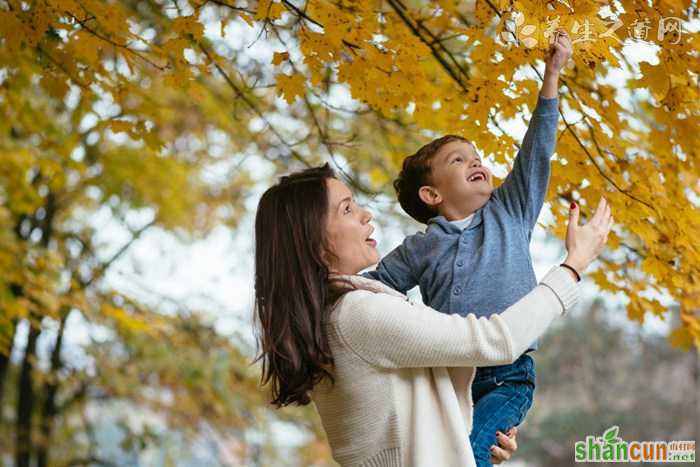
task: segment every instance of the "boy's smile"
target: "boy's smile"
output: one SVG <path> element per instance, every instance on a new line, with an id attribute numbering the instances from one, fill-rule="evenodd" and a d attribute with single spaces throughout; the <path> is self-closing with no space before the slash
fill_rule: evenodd
<path id="1" fill-rule="evenodd" d="M 485 170 L 480 167 L 479 167 L 472 171 L 471 175 L 468 176 L 467 181 L 470 182 L 488 181 L 488 176 Z"/>
<path id="2" fill-rule="evenodd" d="M 431 160 L 431 185 L 421 188 L 421 196 L 427 204 L 432 206 L 439 214 L 445 216 L 449 221 L 464 218 L 482 207 L 489 199 L 493 190 L 492 183 L 492 175 L 489 169 L 481 165 L 481 159 L 472 143 L 462 141 L 453 141 L 442 146 Z"/>

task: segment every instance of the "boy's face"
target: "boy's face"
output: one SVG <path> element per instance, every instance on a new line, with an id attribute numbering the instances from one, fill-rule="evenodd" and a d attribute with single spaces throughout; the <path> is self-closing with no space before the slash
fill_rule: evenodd
<path id="1" fill-rule="evenodd" d="M 430 188 L 435 192 L 431 193 L 426 191 L 426 195 L 432 194 L 432 203 L 439 213 L 443 215 L 449 220 L 459 219 L 483 207 L 490 197 L 493 190 L 492 181 L 492 174 L 488 168 L 482 166 L 480 157 L 471 143 L 462 141 L 452 141 L 442 146 L 431 160 L 432 184 Z"/>

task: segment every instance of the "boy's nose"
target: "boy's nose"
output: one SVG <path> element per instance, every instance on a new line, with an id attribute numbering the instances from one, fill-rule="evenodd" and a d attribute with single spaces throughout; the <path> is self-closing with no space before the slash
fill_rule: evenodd
<path id="1" fill-rule="evenodd" d="M 481 164 L 479 159 L 473 159 L 470 164 L 470 167 L 479 167 Z"/>

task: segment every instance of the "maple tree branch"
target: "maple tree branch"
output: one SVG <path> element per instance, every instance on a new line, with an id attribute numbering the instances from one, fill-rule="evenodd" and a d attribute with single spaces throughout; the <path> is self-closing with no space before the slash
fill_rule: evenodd
<path id="1" fill-rule="evenodd" d="M 614 180 L 604 172 L 588 149 L 583 143 L 571 125 L 566 119 L 560 106 L 558 111 L 567 129 L 575 139 L 586 155 L 589 160 L 602 177 L 612 185 L 616 190 L 634 200 L 648 207 L 655 212 L 657 211 L 653 206 L 628 192 L 620 187 Z M 594 137 L 594 130 L 590 124 L 584 120 L 589 129 L 593 141 L 602 156 L 602 151 Z M 571 87 L 567 85 L 567 88 L 574 101 L 579 104 L 579 108 L 584 115 L 587 114 L 580 108 L 580 101 L 575 94 Z M 503 15 L 494 4 L 489 0 L 485 1 L 500 19 Z M 529 66 L 535 73 L 542 82 L 543 78 L 534 65 L 530 64 Z M 517 37 L 513 31 L 509 31 L 512 36 L 517 40 Z"/>
<path id="2" fill-rule="evenodd" d="M 160 66 L 151 60 L 125 44 L 121 44 L 101 34 L 85 24 L 90 18 L 83 20 L 79 19 L 69 11 L 64 11 L 68 16 L 72 18 L 85 30 L 94 36 L 115 47 L 123 49 L 157 69 L 161 71 L 167 71 L 167 66 Z"/>
<path id="3" fill-rule="evenodd" d="M 269 120 L 233 81 L 226 71 L 221 66 L 211 55 L 207 48 L 201 42 L 197 44 L 208 60 L 216 69 L 228 85 L 241 100 L 263 121 L 275 136 L 290 152 L 292 156 L 307 167 L 312 166 L 302 155 L 291 146 Z"/>
<path id="4" fill-rule="evenodd" d="M 368 114 L 372 113 L 372 109 L 368 107 L 366 108 L 354 110 L 352 109 L 348 109 L 334 105 L 329 102 L 322 96 L 314 90 L 310 89 L 312 95 L 322 103 L 324 107 L 335 111 L 359 116 Z"/>
<path id="5" fill-rule="evenodd" d="M 566 120 L 560 110 L 561 116 L 569 131 L 586 153 L 588 158 L 602 177 L 606 179 L 616 190 L 634 200 L 646 206 L 656 213 L 656 210 L 654 206 L 634 195 L 620 186 L 609 176 L 605 172 L 585 146 L 571 127 L 572 127 Z M 591 139 L 599 155 L 604 158 L 604 151 L 599 144 L 595 135 L 595 130 L 588 120 L 591 118 L 584 110 L 581 104 L 581 101 L 571 87 L 567 85 L 569 92 L 578 106 L 578 111 L 584 116 L 581 120 L 588 128 Z M 607 153 L 617 157 L 612 151 L 607 150 Z"/>
<path id="6" fill-rule="evenodd" d="M 634 200 L 649 207 L 652 211 L 656 212 L 656 208 L 652 205 L 645 201 L 637 197 L 631 193 L 621 187 L 614 181 L 609 177 L 605 175 L 600 167 L 598 167 L 597 163 L 593 161 L 601 175 L 619 191 Z M 588 127 L 591 138 L 599 154 L 603 157 L 604 152 L 601 148 L 596 138 L 594 129 L 592 125 L 586 120 L 588 116 L 585 117 L 584 122 Z M 606 151 L 616 157 L 611 151 Z"/>
<path id="7" fill-rule="evenodd" d="M 379 193 L 372 190 L 359 181 L 356 177 L 349 174 L 344 170 L 337 160 L 333 146 L 337 144 L 329 140 L 326 133 L 321 126 L 310 102 L 309 101 L 307 96 L 303 96 L 303 100 L 311 116 L 315 126 L 318 132 L 320 141 L 327 150 L 331 159 L 336 167 L 351 185 L 357 190 L 361 191 L 364 195 L 375 196 Z"/>
<path id="8" fill-rule="evenodd" d="M 281 3 L 287 8 L 290 13 L 295 13 L 298 17 L 303 19 L 317 26 L 317 27 L 324 28 L 324 25 L 320 23 L 312 18 L 304 11 L 299 8 L 288 0 L 281 0 Z M 354 51 L 354 49 L 362 49 L 359 45 L 355 44 L 343 39 L 341 43 Z"/>
<path id="9" fill-rule="evenodd" d="M 89 456 L 82 458 L 75 458 L 68 461 L 65 465 L 65 467 L 84 466 L 90 466 L 95 464 L 107 467 L 117 467 L 117 465 L 105 459 L 95 456 Z"/>
<path id="10" fill-rule="evenodd" d="M 244 12 L 253 15 L 255 14 L 255 11 L 242 7 L 238 7 L 234 5 L 229 4 L 222 0 L 206 0 L 198 5 L 193 9 L 198 10 L 210 3 L 215 4 L 219 6 L 225 7 L 238 12 Z"/>
<path id="11" fill-rule="evenodd" d="M 288 10 L 290 10 L 295 13 L 300 17 L 319 27 L 323 28 L 324 26 L 320 23 L 308 16 L 306 12 L 302 11 L 288 0 L 282 0 L 281 2 L 286 6 Z"/>
<path id="12" fill-rule="evenodd" d="M 489 117 L 490 121 L 496 126 L 496 128 L 502 133 L 500 134 L 510 136 L 501 126 L 500 124 L 495 117 L 495 113 L 489 112 Z M 517 149 L 518 150 L 520 150 L 521 146 L 515 139 L 511 137 L 514 141 L 514 143 L 513 143 Z"/>
<path id="13" fill-rule="evenodd" d="M 45 50 L 41 46 L 37 46 L 37 50 L 42 54 L 52 63 L 60 70 L 74 83 L 84 91 L 89 91 L 89 86 L 81 81 L 77 78 L 70 74 L 68 70 L 59 62 Z"/>
<path id="14" fill-rule="evenodd" d="M 428 42 L 421 36 L 418 37 L 434 52 L 433 45 L 437 44 L 442 51 L 443 51 L 465 79 L 469 80 L 469 74 L 458 61 L 452 52 L 447 49 L 442 40 L 438 37 L 427 27 L 423 24 L 424 20 L 416 20 L 416 26 L 425 31 L 432 40 L 433 41 Z M 396 8 L 393 3 L 399 4 L 404 11 L 408 8 L 399 0 L 389 0 L 390 3 L 396 11 Z"/>
<path id="15" fill-rule="evenodd" d="M 572 125 L 565 118 L 561 109 L 558 109 L 566 128 L 575 139 L 586 155 L 588 159 L 593 165 L 600 175 L 618 191 L 628 197 L 646 206 L 656 213 L 656 209 L 652 205 L 642 200 L 618 185 L 610 176 L 606 174 L 602 167 L 598 163 L 574 130 Z M 601 157 L 603 153 L 595 138 L 594 131 L 590 123 L 583 119 L 584 123 L 588 126 L 591 138 Z M 585 116 L 586 114 L 582 111 Z M 608 152 L 612 154 L 609 150 Z M 575 99 L 576 102 L 579 102 Z"/>
<path id="16" fill-rule="evenodd" d="M 423 37 L 417 26 L 413 24 L 408 16 L 403 10 L 405 7 L 398 2 L 398 0 L 387 0 L 393 9 L 406 26 L 412 31 L 414 35 L 430 49 L 432 54 L 445 70 L 459 86 L 464 92 L 468 92 L 468 88 L 452 68 L 445 60 L 440 53 L 436 50 L 435 45 Z M 462 74 L 467 77 L 469 77 L 465 70 L 458 66 Z M 448 56 L 450 56 L 453 63 L 456 63 L 456 59 L 447 51 Z M 441 43 L 441 49 L 445 50 Z"/>
<path id="17" fill-rule="evenodd" d="M 326 149 L 334 165 L 351 185 L 352 187 L 366 195 L 373 196 L 379 194 L 366 186 L 356 177 L 346 172 L 337 159 L 333 146 L 342 144 L 335 143 L 330 140 L 327 133 L 322 126 L 305 92 L 301 97 L 311 117 L 319 136 L 319 140 Z M 273 27 L 273 32 L 284 47 L 288 49 L 287 45 L 277 30 Z M 290 65 L 295 73 L 299 73 L 292 59 L 287 57 L 287 61 Z"/>
<path id="18" fill-rule="evenodd" d="M 144 232 L 156 224 L 156 219 L 154 219 L 149 222 L 135 231 L 131 232 L 131 238 L 123 245 L 108 259 L 97 266 L 89 279 L 85 281 L 81 281 L 81 286 L 84 288 L 88 287 L 97 280 L 104 275 L 111 265 L 117 260 L 132 246 L 134 242 L 138 240 Z"/>
<path id="19" fill-rule="evenodd" d="M 433 44 L 437 44 L 449 41 L 450 40 L 455 39 L 459 37 L 464 36 L 464 33 L 457 33 L 442 37 L 438 36 L 440 35 L 434 37 L 432 42 L 430 43 Z"/>

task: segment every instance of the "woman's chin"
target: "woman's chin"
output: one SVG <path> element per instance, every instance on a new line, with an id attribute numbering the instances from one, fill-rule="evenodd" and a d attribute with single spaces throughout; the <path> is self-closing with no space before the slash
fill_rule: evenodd
<path id="1" fill-rule="evenodd" d="M 362 270 L 370 269 L 371 268 L 373 269 L 380 260 L 380 256 L 376 248 L 373 248 L 365 258 L 366 259 L 365 263 L 362 267 Z"/>
<path id="2" fill-rule="evenodd" d="M 376 265 L 380 260 L 380 256 L 377 250 L 375 249 L 373 253 L 375 253 L 371 256 L 370 260 L 371 262 L 365 267 L 368 267 Z"/>

